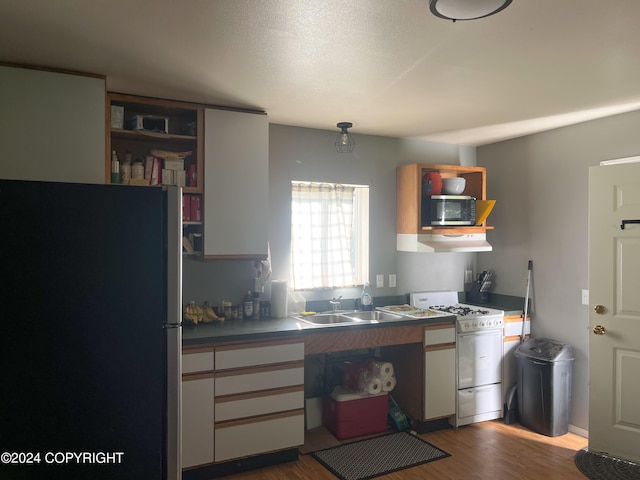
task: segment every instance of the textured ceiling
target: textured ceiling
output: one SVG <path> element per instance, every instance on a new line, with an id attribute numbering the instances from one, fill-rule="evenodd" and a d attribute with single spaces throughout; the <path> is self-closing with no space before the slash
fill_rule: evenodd
<path id="1" fill-rule="evenodd" d="M 273 0 L 0 0 L 0 60 L 106 74 L 107 90 L 268 111 L 271 123 L 332 130 L 339 121 L 353 121 L 352 133 L 402 137 L 419 137 L 441 142 L 479 145 L 611 114 L 640 109 L 639 0 L 516 0 L 499 15 L 469 22 L 449 22 L 430 15 L 427 0 Z"/>

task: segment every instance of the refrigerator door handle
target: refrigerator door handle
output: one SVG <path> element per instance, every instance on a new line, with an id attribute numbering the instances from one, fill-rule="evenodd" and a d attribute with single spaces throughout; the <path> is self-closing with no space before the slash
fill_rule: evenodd
<path id="1" fill-rule="evenodd" d="M 182 338 L 181 322 L 182 316 L 182 188 L 174 186 L 167 186 L 165 191 L 167 203 L 167 273 L 167 309 L 164 329 L 166 333 L 167 349 L 167 410 L 167 480 L 178 480 L 182 478 L 182 401 L 181 388 L 182 366 L 181 362 Z"/>

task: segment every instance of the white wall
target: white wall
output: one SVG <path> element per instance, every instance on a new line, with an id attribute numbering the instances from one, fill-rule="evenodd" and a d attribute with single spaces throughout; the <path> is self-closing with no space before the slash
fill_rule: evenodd
<path id="1" fill-rule="evenodd" d="M 338 154 L 333 144 L 339 132 L 270 124 L 269 207 L 269 235 L 272 259 L 273 279 L 289 280 L 290 242 L 290 180 L 309 180 L 370 185 L 370 274 L 372 281 L 378 273 L 385 274 L 385 286 L 390 273 L 397 273 L 397 288 L 374 289 L 374 296 L 400 294 L 429 289 L 463 290 L 463 271 L 474 263 L 475 255 L 458 253 L 426 254 L 396 252 L 396 166 L 416 162 L 454 164 L 475 162 L 475 149 L 430 142 L 355 134 L 356 146 L 353 154 Z M 184 265 L 184 277 L 183 288 L 185 300 L 218 302 L 222 298 L 240 302 L 244 293 L 253 286 L 254 267 L 252 262 L 228 262 L 204 263 L 186 258 Z M 327 299 L 340 294 L 345 298 L 359 297 L 359 289 L 345 289 L 303 293 L 307 300 Z M 252 178 L 248 171 L 246 188 L 250 188 Z"/>
<path id="2" fill-rule="evenodd" d="M 570 424 L 588 431 L 588 307 L 581 304 L 581 289 L 588 289 L 588 255 L 587 232 L 588 168 L 603 160 L 640 155 L 640 139 L 638 135 L 640 112 L 633 112 L 477 148 L 477 165 L 487 166 L 487 197 L 498 201 L 488 220 L 496 228 L 487 234 L 494 251 L 477 255 L 478 269 L 492 268 L 495 272 L 495 292 L 520 296 L 525 295 L 528 260 L 534 261 L 531 288 L 532 300 L 532 330 L 535 337 L 545 337 L 572 345 L 575 352 L 573 391 Z"/>

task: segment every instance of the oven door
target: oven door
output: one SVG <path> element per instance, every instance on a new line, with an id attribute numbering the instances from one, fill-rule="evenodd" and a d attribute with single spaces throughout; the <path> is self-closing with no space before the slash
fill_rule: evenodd
<path id="1" fill-rule="evenodd" d="M 471 333 L 462 333 L 458 334 L 457 350 L 458 354 L 458 388 L 461 389 L 497 383 L 501 383 L 502 375 L 502 353 L 503 343 L 501 330 L 485 330 Z"/>

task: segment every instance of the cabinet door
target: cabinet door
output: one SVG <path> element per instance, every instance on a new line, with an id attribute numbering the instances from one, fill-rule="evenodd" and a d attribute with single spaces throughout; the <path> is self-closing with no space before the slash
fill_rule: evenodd
<path id="1" fill-rule="evenodd" d="M 304 409 L 294 411 L 228 422 L 216 427 L 216 446 L 215 457 L 216 463 L 236 458 L 295 447 L 304 444 Z"/>
<path id="2" fill-rule="evenodd" d="M 213 374 L 196 374 L 183 377 L 182 386 L 182 467 L 185 468 L 214 462 L 214 381 Z"/>
<path id="3" fill-rule="evenodd" d="M 2 118 L 0 132 L 0 178 L 8 179 L 99 184 L 104 182 L 105 122 L 105 79 L 101 78 L 0 65 L 0 104 L 2 108 Z"/>
<path id="4" fill-rule="evenodd" d="M 205 143 L 204 256 L 214 260 L 216 257 L 246 259 L 267 257 L 268 224 L 268 119 L 266 115 L 213 109 L 206 109 L 205 114 Z"/>
<path id="5" fill-rule="evenodd" d="M 430 350 L 425 351 L 425 379 L 424 377 L 425 391 L 424 418 L 425 420 L 449 416 L 455 414 L 456 390 L 455 346 L 437 347 Z"/>

